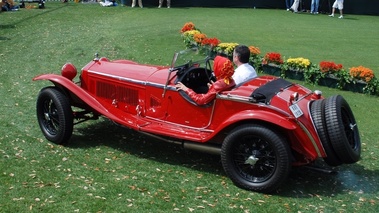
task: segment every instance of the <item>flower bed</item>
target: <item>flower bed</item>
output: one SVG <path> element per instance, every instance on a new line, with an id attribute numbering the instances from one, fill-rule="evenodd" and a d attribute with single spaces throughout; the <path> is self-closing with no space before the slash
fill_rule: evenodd
<path id="1" fill-rule="evenodd" d="M 296 58 L 290 58 L 285 61 L 283 60 L 283 56 L 277 52 L 268 52 L 262 58 L 260 49 L 255 46 L 249 46 L 251 55 L 250 58 L 250 62 L 258 72 L 263 72 L 267 74 L 300 80 L 304 80 L 309 83 L 358 92 L 370 94 L 379 95 L 379 81 L 375 76 L 372 70 L 363 66 L 353 67 L 348 71 L 344 69 L 342 64 L 337 64 L 332 61 L 322 61 L 318 64 L 314 64 L 308 59 L 300 57 Z M 221 42 L 217 37 L 210 38 L 199 30 L 192 22 L 186 22 L 180 31 L 186 47 L 189 48 L 196 47 L 206 49 L 208 54 L 213 55 L 223 55 L 232 58 L 233 50 L 239 43 L 227 42 Z"/>

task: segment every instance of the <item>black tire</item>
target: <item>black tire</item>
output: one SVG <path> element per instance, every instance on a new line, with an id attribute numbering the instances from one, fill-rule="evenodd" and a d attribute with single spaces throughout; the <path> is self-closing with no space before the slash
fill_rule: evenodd
<path id="1" fill-rule="evenodd" d="M 73 129 L 73 115 L 69 101 L 67 97 L 63 94 L 57 88 L 51 87 L 46 87 L 41 90 L 38 96 L 36 105 L 37 117 L 39 125 L 46 139 L 54 143 L 58 144 L 62 144 L 67 143 L 72 135 Z"/>
<path id="2" fill-rule="evenodd" d="M 221 159 L 223 167 L 226 173 L 235 185 L 244 189 L 267 193 L 277 189 L 287 178 L 291 169 L 291 152 L 289 147 L 285 140 L 278 134 L 264 126 L 254 124 L 239 126 L 229 134 L 225 139 L 222 145 L 221 152 Z"/>
<path id="3" fill-rule="evenodd" d="M 361 148 L 361 143 L 357 124 L 351 109 L 347 102 L 343 97 L 339 95 L 335 95 L 328 98 L 325 103 L 325 118 L 328 135 L 335 152 L 339 158 L 344 163 L 349 164 L 357 162 L 360 158 Z"/>
<path id="4" fill-rule="evenodd" d="M 331 166 L 338 166 L 342 164 L 342 162 L 338 157 L 335 151 L 334 150 L 329 138 L 326 128 L 325 117 L 324 113 L 325 105 L 325 99 L 321 99 L 323 100 L 317 100 L 313 102 L 312 101 L 311 110 L 311 115 L 318 134 L 326 154 L 326 157 L 323 158 L 326 163 Z"/>

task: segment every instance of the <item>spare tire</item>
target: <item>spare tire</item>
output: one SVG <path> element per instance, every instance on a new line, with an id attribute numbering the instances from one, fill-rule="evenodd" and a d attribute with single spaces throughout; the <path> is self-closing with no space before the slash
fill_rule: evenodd
<path id="1" fill-rule="evenodd" d="M 311 109 L 311 115 L 318 134 L 326 154 L 326 157 L 323 158 L 326 163 L 331 166 L 338 166 L 342 164 L 342 161 L 338 158 L 336 153 L 334 150 L 329 138 L 326 128 L 324 112 L 325 104 L 325 99 L 321 99 L 323 100 L 317 100 L 312 102 Z"/>
<path id="2" fill-rule="evenodd" d="M 330 97 L 325 100 L 325 120 L 327 132 L 331 143 L 335 152 L 340 160 L 344 163 L 349 164 L 357 162 L 360 158 L 361 148 L 361 143 L 357 124 L 351 109 L 347 102 L 343 97 L 339 95 L 335 95 Z"/>

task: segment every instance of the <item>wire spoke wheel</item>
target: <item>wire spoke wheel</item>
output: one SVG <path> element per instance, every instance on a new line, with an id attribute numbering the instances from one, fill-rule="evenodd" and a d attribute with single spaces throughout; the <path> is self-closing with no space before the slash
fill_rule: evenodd
<path id="1" fill-rule="evenodd" d="M 60 126 L 59 122 L 58 111 L 54 103 L 51 99 L 46 99 L 43 104 L 43 114 L 44 114 L 42 122 L 43 122 L 45 127 L 46 127 L 46 131 L 47 131 L 52 135 L 56 135 L 59 131 Z"/>
<path id="2" fill-rule="evenodd" d="M 272 147 L 268 142 L 256 137 L 250 136 L 245 136 L 236 144 L 233 157 L 234 163 L 240 175 L 250 182 L 259 183 L 263 182 L 269 179 L 273 174 L 275 170 L 277 160 L 274 151 Z"/>
<path id="3" fill-rule="evenodd" d="M 233 130 L 225 139 L 221 149 L 221 157 L 223 168 L 230 179 L 238 186 L 245 189 L 261 192 L 270 192 L 278 188 L 286 179 L 289 174 L 291 167 L 291 153 L 288 145 L 281 135 L 264 126 L 253 124 L 243 125 Z"/>
<path id="4" fill-rule="evenodd" d="M 61 144 L 66 143 L 70 138 L 72 134 L 73 130 L 73 115 L 69 101 L 66 96 L 57 89 L 53 87 L 46 87 L 40 91 L 37 100 L 36 109 L 37 107 L 37 116 L 38 122 L 42 132 L 46 138 L 50 141 L 54 143 Z"/>

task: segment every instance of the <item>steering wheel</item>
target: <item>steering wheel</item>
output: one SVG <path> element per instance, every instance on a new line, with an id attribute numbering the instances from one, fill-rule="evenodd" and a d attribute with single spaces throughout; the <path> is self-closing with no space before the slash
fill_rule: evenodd
<path id="1" fill-rule="evenodd" d="M 187 62 L 186 64 L 178 66 L 173 68 L 173 71 L 177 70 L 178 75 L 184 74 L 183 73 L 184 71 L 190 67 L 190 62 Z"/>

